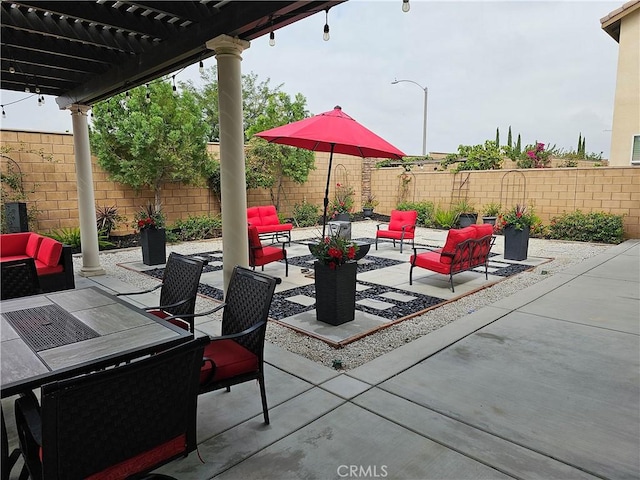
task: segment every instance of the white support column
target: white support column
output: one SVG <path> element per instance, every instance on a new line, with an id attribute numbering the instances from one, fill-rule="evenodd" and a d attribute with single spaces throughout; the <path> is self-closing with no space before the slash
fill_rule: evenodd
<path id="1" fill-rule="evenodd" d="M 80 224 L 82 255 L 83 264 L 79 274 L 87 277 L 91 276 L 104 275 L 106 271 L 100 266 L 97 228 L 96 221 L 94 185 L 93 181 L 87 115 L 89 107 L 82 105 L 74 105 L 70 107 L 72 119 L 78 198 L 78 207 Z"/>
<path id="2" fill-rule="evenodd" d="M 215 51 L 217 60 L 220 127 L 220 148 L 222 231 L 223 247 L 223 283 L 225 293 L 235 265 L 248 266 L 248 250 L 246 186 L 242 98 L 241 53 L 250 46 L 249 42 L 225 35 L 221 35 L 207 42 L 206 47 Z"/>

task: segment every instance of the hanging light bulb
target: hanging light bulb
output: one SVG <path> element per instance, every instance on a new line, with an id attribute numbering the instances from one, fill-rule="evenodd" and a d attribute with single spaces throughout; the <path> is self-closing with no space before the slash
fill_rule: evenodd
<path id="1" fill-rule="evenodd" d="M 4 105 L 1 106 L 2 110 L 2 118 L 6 118 L 6 113 L 4 109 Z"/>
<path id="2" fill-rule="evenodd" d="M 37 101 L 39 107 L 41 107 L 42 106 L 42 102 L 40 96 L 38 96 Z"/>
<path id="3" fill-rule="evenodd" d="M 45 98 L 42 94 L 41 96 L 41 104 L 44 105 L 45 103 Z"/>
<path id="4" fill-rule="evenodd" d="M 326 9 L 326 19 L 324 27 L 323 39 L 324 41 L 328 41 L 330 38 L 328 20 L 328 13 L 329 9 Z"/>
<path id="5" fill-rule="evenodd" d="M 30 93 L 31 91 L 29 87 L 30 86 L 25 86 L 25 93 Z"/>
<path id="6" fill-rule="evenodd" d="M 410 11 L 410 7 L 409 0 L 403 0 L 402 9 L 402 11 L 406 13 Z"/>
<path id="7" fill-rule="evenodd" d="M 39 87 L 36 87 L 35 89 L 35 93 L 39 94 L 40 92 L 40 91 Z"/>
<path id="8" fill-rule="evenodd" d="M 16 71 L 14 66 L 12 65 L 10 65 L 9 68 L 9 73 L 14 74 L 15 74 Z"/>
<path id="9" fill-rule="evenodd" d="M 269 45 L 273 47 L 274 45 L 275 47 L 275 35 L 273 31 L 270 32 L 269 41 Z"/>
<path id="10" fill-rule="evenodd" d="M 173 95 L 176 96 L 177 96 L 177 89 L 175 83 L 175 75 L 172 76 L 173 86 L 172 85 Z"/>
<path id="11" fill-rule="evenodd" d="M 204 74 L 204 65 L 202 60 L 200 60 L 199 65 L 199 72 L 200 74 Z"/>
<path id="12" fill-rule="evenodd" d="M 151 101 L 150 97 L 149 84 L 146 85 L 147 89 L 145 101 L 148 105 Z"/>

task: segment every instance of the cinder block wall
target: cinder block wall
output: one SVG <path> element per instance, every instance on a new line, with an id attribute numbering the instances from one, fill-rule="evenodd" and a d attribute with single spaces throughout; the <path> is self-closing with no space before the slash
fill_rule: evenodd
<path id="1" fill-rule="evenodd" d="M 360 210 L 363 198 L 371 192 L 380 202 L 375 212 L 387 214 L 401 201 L 430 201 L 448 206 L 464 197 L 479 210 L 490 201 L 509 206 L 524 202 L 532 206 L 546 224 L 555 215 L 580 209 L 584 212 L 601 211 L 624 215 L 625 236 L 640 239 L 640 168 L 620 167 L 478 171 L 460 173 L 438 172 L 427 166 L 406 172 L 401 167 L 375 169 L 375 160 L 336 154 L 333 159 L 332 177 L 329 186 L 329 199 L 333 198 L 336 184 L 343 183 L 355 189 L 355 210 Z M 77 194 L 73 135 L 7 130 L 1 130 L 3 153 L 18 163 L 25 177 L 25 191 L 36 191 L 28 196 L 30 206 L 36 206 L 39 212 L 37 225 L 31 225 L 32 230 L 43 231 L 78 225 Z M 163 207 L 170 222 L 192 215 L 217 215 L 221 206 L 203 182 L 199 187 L 168 183 L 163 186 Z M 135 212 L 154 197 L 151 191 L 138 192 L 110 180 L 94 159 L 93 173 L 97 206 L 114 205 L 128 221 L 118 228 L 129 231 Z M 291 216 L 295 204 L 305 201 L 321 206 L 326 186 L 329 154 L 316 153 L 316 167 L 304 185 L 285 180 L 279 211 L 286 216 Z M 269 192 L 258 188 L 247 192 L 248 206 L 271 203 Z M 215 155 L 219 150 L 218 145 L 212 143 L 208 149 Z M 6 159 L 2 158 L 2 168 L 6 168 Z"/>

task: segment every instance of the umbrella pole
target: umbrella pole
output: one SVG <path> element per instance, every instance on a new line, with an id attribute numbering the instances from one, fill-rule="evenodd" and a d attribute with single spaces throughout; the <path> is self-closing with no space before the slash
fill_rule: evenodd
<path id="1" fill-rule="evenodd" d="M 332 160 L 335 144 L 336 143 L 332 143 L 331 145 L 329 163 L 327 179 L 324 200 L 323 222 L 322 237 L 323 241 L 325 237 L 326 226 L 327 212 L 329 200 L 329 189 L 331 173 L 332 165 Z"/>

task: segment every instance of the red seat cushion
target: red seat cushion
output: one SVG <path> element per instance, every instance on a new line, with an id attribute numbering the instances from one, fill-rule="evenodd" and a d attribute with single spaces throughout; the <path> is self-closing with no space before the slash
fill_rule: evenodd
<path id="1" fill-rule="evenodd" d="M 404 239 L 414 239 L 415 227 L 417 216 L 417 211 L 413 210 L 408 211 L 392 210 L 388 227 L 386 230 L 377 230 L 377 237 L 396 239 L 401 239 L 403 236 L 403 227 L 405 227 L 404 232 Z"/>
<path id="2" fill-rule="evenodd" d="M 168 460 L 178 456 L 186 451 L 186 435 L 182 434 L 169 441 L 99 472 L 89 476 L 84 480 L 110 480 L 123 479 L 135 474 L 146 471 L 164 463 Z"/>
<path id="3" fill-rule="evenodd" d="M 445 264 L 442 260 L 447 257 L 441 257 L 440 253 L 430 252 L 424 252 L 426 253 L 421 253 L 416 256 L 412 255 L 410 259 L 412 265 L 413 265 L 434 271 L 438 273 L 447 274 L 450 272 L 450 264 Z M 414 256 L 415 258 L 415 264 L 414 261 Z"/>
<path id="4" fill-rule="evenodd" d="M 36 269 L 39 276 L 63 272 L 64 270 L 64 266 L 60 264 L 56 264 L 55 266 L 50 266 L 36 259 L 35 262 Z"/>
<path id="5" fill-rule="evenodd" d="M 51 238 L 43 237 L 40 243 L 36 259 L 49 267 L 53 267 L 57 266 L 60 260 L 63 244 Z"/>
<path id="6" fill-rule="evenodd" d="M 172 324 L 186 330 L 190 330 L 190 325 L 185 321 L 178 318 L 168 319 L 167 321 Z M 164 319 L 172 315 L 164 310 L 156 309 L 148 310 L 147 312 L 159 318 Z"/>
<path id="7" fill-rule="evenodd" d="M 212 381 L 218 381 L 236 376 L 245 373 L 256 372 L 259 367 L 258 357 L 254 354 L 233 340 L 229 339 L 213 341 L 205 347 L 203 357 L 212 360 L 215 365 L 215 373 Z M 200 384 L 206 383 L 210 374 L 212 366 L 210 362 L 205 361 L 201 369 L 200 378 Z"/>

